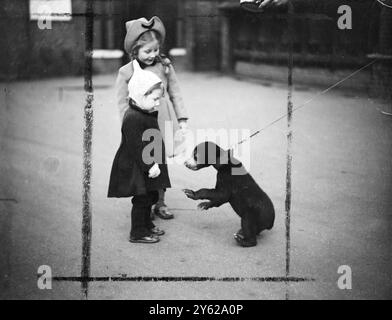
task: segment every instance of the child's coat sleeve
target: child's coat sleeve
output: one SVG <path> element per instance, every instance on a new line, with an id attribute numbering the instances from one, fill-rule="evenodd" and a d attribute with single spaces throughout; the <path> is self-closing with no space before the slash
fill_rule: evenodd
<path id="1" fill-rule="evenodd" d="M 116 93 L 116 98 L 118 109 L 119 109 L 120 119 L 122 121 L 126 110 L 127 110 L 129 106 L 128 101 L 129 92 L 128 91 L 128 83 L 133 73 L 132 63 L 129 63 L 120 68 L 117 77 L 115 85 Z"/>
<path id="2" fill-rule="evenodd" d="M 184 119 L 188 119 L 188 115 L 181 94 L 176 74 L 172 64 L 169 64 L 168 67 L 169 68 L 167 76 L 167 89 L 171 102 L 172 102 L 175 113 L 178 120 Z"/>

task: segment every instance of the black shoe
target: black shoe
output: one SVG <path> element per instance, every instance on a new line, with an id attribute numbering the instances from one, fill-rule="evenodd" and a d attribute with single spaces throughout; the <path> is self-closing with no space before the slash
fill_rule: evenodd
<path id="1" fill-rule="evenodd" d="M 167 220 L 169 219 L 173 219 L 174 217 L 174 215 L 169 211 L 167 206 L 165 205 L 161 205 L 163 206 L 156 207 L 154 208 L 154 212 L 156 216 L 161 217 L 159 218 Z"/>
<path id="2" fill-rule="evenodd" d="M 150 231 L 152 234 L 152 235 L 161 236 L 165 234 L 165 231 L 157 227 L 152 228 Z"/>
<path id="3" fill-rule="evenodd" d="M 151 236 L 143 236 L 145 237 L 138 238 L 130 237 L 129 240 L 132 243 L 156 243 L 160 241 L 161 240 L 157 237 Z"/>

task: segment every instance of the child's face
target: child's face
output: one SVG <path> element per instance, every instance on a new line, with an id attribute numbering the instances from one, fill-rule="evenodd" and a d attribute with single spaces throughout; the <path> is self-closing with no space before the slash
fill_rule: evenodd
<path id="1" fill-rule="evenodd" d="M 146 95 L 143 96 L 143 99 L 140 107 L 145 110 L 151 112 L 155 111 L 159 105 L 159 101 L 162 95 L 162 89 L 158 88 L 156 89 L 155 89 L 150 93 Z"/>
<path id="2" fill-rule="evenodd" d="M 137 59 L 141 62 L 147 65 L 151 65 L 159 54 L 159 43 L 156 39 L 152 41 L 147 43 L 141 47 L 139 48 L 138 55 Z"/>

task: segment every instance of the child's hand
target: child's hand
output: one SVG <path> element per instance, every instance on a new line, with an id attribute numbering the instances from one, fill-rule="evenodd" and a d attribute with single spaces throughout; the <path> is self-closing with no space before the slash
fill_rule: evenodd
<path id="1" fill-rule="evenodd" d="M 188 128 L 187 122 L 186 120 L 182 120 L 180 121 L 179 122 L 179 129 L 181 134 L 183 135 L 187 132 Z"/>
<path id="2" fill-rule="evenodd" d="M 155 163 L 149 170 L 149 174 L 148 177 L 151 178 L 155 178 L 159 176 L 161 172 L 159 168 L 158 164 Z"/>

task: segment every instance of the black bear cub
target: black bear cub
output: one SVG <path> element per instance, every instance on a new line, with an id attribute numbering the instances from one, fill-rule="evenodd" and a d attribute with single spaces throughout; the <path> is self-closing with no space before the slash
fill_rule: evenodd
<path id="1" fill-rule="evenodd" d="M 255 246 L 257 243 L 256 236 L 262 231 L 273 227 L 275 216 L 274 206 L 267 194 L 263 191 L 239 161 L 233 157 L 231 152 L 224 150 L 214 143 L 207 141 L 196 146 L 190 159 L 185 162 L 186 167 L 192 170 L 198 170 L 212 165 L 217 171 L 217 179 L 215 189 L 201 189 L 197 191 L 193 191 L 188 189 L 183 190 L 187 197 L 194 200 L 206 199 L 210 201 L 202 202 L 198 205 L 199 209 L 206 210 L 212 207 L 218 207 L 225 203 L 229 202 L 233 209 L 241 217 L 241 229 L 233 236 L 240 246 L 247 247 Z"/>

